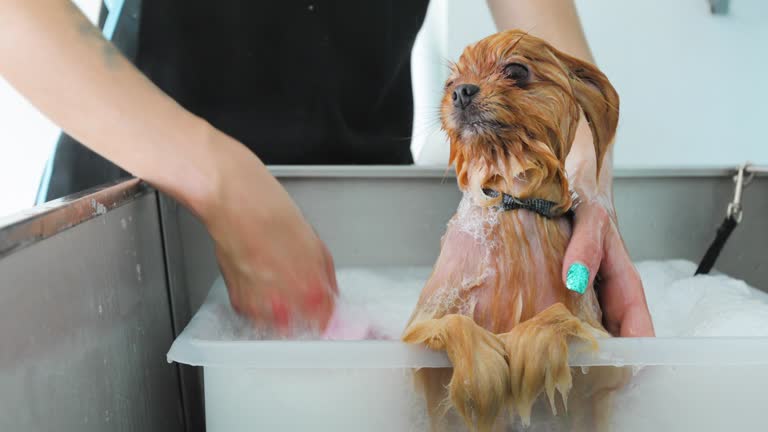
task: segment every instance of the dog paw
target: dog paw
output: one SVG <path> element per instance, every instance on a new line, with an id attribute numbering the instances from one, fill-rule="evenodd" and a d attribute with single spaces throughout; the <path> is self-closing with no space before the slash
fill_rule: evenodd
<path id="1" fill-rule="evenodd" d="M 553 414 L 557 414 L 555 395 L 560 392 L 563 407 L 567 409 L 567 398 L 572 385 L 572 377 L 568 362 L 568 342 L 574 339 L 580 339 L 591 343 L 597 349 L 597 342 L 589 327 L 573 315 L 564 305 L 557 303 L 544 310 L 532 318 L 517 325 L 508 333 L 498 335 L 505 347 L 509 365 L 510 389 L 510 403 L 512 411 L 520 416 L 524 425 L 529 425 L 533 404 L 541 393 L 545 392 L 552 408 Z"/>
<path id="2" fill-rule="evenodd" d="M 476 324 L 471 318 L 462 315 L 452 314 L 438 319 L 432 319 L 411 324 L 404 333 L 403 341 L 415 344 L 424 344 L 433 350 L 445 350 L 453 365 L 453 372 L 447 388 L 451 404 L 464 419 L 471 430 L 490 431 L 499 413 L 506 404 L 509 393 L 508 368 L 504 346 L 499 338 Z M 444 398 L 444 395 L 426 394 L 427 402 L 434 404 L 435 399 Z M 424 388 L 440 389 L 440 386 L 431 385 Z"/>

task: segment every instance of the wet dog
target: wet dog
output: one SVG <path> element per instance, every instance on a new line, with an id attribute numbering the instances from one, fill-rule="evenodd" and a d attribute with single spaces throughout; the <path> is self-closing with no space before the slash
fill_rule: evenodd
<path id="1" fill-rule="evenodd" d="M 574 382 L 568 363 L 569 342 L 581 340 L 596 348 L 597 338 L 610 336 L 601 323 L 601 312 L 595 291 L 591 286 L 582 294 L 568 290 L 560 277 L 564 255 L 571 233 L 570 209 L 575 205 L 564 166 L 583 111 L 592 132 L 598 169 L 614 136 L 618 120 L 619 97 L 607 78 L 594 66 L 557 50 L 543 40 L 514 29 L 493 35 L 466 48 L 446 83 L 441 112 L 442 126 L 450 140 L 450 162 L 455 167 L 458 185 L 465 195 L 442 240 L 441 252 L 403 336 L 403 341 L 446 351 L 453 365 L 452 371 L 423 369 L 416 374 L 426 398 L 434 429 L 446 409 L 452 406 L 472 429 L 491 430 L 502 412 L 510 412 L 529 423 L 533 404 L 540 394 L 546 394 L 553 411 L 568 404 L 566 398 Z M 611 379 L 603 388 L 610 388 L 617 383 Z M 555 401 L 559 391 L 562 401 Z"/>

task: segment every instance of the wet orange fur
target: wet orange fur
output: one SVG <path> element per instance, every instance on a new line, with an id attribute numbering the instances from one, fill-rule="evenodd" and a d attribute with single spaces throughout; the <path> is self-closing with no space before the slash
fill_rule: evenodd
<path id="1" fill-rule="evenodd" d="M 593 287 L 582 296 L 566 289 L 560 277 L 565 250 L 572 231 L 567 219 L 548 219 L 523 210 L 499 213 L 495 206 L 500 200 L 485 197 L 481 189 L 490 188 L 522 198 L 541 198 L 556 202 L 560 211 L 571 208 L 573 203 L 564 166 L 582 111 L 589 122 L 599 166 L 613 138 L 618 120 L 618 96 L 604 75 L 592 65 L 562 53 L 536 37 L 514 30 L 493 35 L 467 48 L 452 69 L 443 100 L 441 113 L 442 125 L 450 140 L 450 163 L 455 166 L 459 188 L 465 192 L 465 201 L 449 224 L 433 273 L 425 286 L 402 340 L 446 351 L 453 365 L 452 375 L 440 370 L 421 370 L 416 373 L 434 423 L 452 405 L 472 429 L 490 431 L 505 408 L 528 422 L 534 400 L 544 392 L 556 411 L 555 392 L 561 393 L 563 407 L 573 382 L 568 361 L 568 342 L 579 339 L 596 346 L 596 336 L 609 336 L 601 324 L 601 313 Z M 468 124 L 457 118 L 450 94 L 459 84 L 473 84 L 481 87 L 473 102 L 479 120 Z M 526 64 L 533 75 L 530 84 L 518 86 L 503 74 L 504 67 L 511 62 Z M 611 377 L 602 388 L 616 387 L 619 378 Z M 446 384 L 450 405 L 444 403 Z M 466 228 L 476 220 L 481 225 Z"/>

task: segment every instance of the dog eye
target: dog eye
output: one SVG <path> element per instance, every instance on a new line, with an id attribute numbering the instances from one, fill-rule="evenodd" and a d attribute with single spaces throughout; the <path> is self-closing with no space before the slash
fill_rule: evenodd
<path id="1" fill-rule="evenodd" d="M 446 89 L 452 86 L 454 82 L 451 80 L 450 80 L 445 83 L 445 87 Z"/>
<path id="2" fill-rule="evenodd" d="M 519 86 L 527 84 L 530 78 L 530 72 L 527 66 L 519 63 L 510 63 L 504 67 L 504 73 L 507 77 L 507 78 L 515 81 L 515 84 Z"/>

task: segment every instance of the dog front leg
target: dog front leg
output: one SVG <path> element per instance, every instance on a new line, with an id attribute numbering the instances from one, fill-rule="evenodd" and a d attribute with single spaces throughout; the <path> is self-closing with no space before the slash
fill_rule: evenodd
<path id="1" fill-rule="evenodd" d="M 450 314 L 437 319 L 430 319 L 413 323 L 407 328 L 402 338 L 406 343 L 423 344 L 434 350 L 445 350 L 453 365 L 453 371 L 447 388 L 453 406 L 464 419 L 470 429 L 487 432 L 491 430 L 500 411 L 505 407 L 509 393 L 509 370 L 505 355 L 504 345 L 498 337 L 476 324 L 470 317 L 457 314 Z M 432 405 L 430 414 L 438 414 L 435 392 L 439 391 L 439 384 L 435 382 L 421 383 L 432 395 L 427 395 L 428 405 Z M 429 380 L 440 380 L 440 376 L 426 372 L 420 377 Z"/>
<path id="2" fill-rule="evenodd" d="M 556 303 L 530 319 L 517 325 L 509 332 L 498 336 L 503 342 L 508 359 L 510 383 L 510 406 L 526 426 L 530 424 L 532 407 L 536 399 L 542 392 L 546 393 L 554 414 L 557 414 L 555 397 L 556 391 L 560 393 L 563 401 L 563 407 L 567 409 L 567 397 L 572 385 L 572 378 L 568 360 L 568 342 L 573 339 L 580 339 L 591 343 L 597 350 L 597 342 L 592 332 L 592 328 L 573 315 L 562 303 Z"/>

